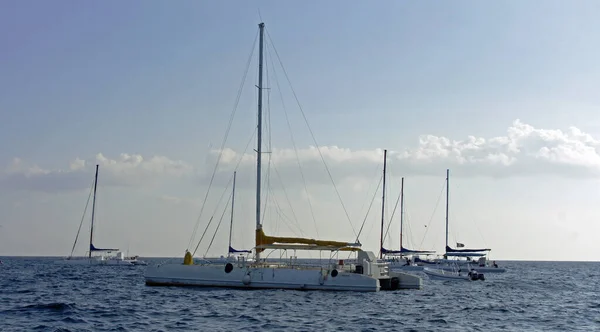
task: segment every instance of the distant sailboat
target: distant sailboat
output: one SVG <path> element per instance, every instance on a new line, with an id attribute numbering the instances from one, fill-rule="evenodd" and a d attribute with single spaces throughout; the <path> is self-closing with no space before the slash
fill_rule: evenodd
<path id="1" fill-rule="evenodd" d="M 76 265 L 146 265 L 146 263 L 137 259 L 137 257 L 129 258 L 125 257 L 124 253 L 117 248 L 98 248 L 93 244 L 94 234 L 94 226 L 95 218 L 97 185 L 98 181 L 99 165 L 96 165 L 96 170 L 93 188 L 93 197 L 91 221 L 89 244 L 89 249 L 86 256 L 79 257 L 73 256 L 73 254 L 79 236 L 79 232 L 81 229 L 81 224 L 80 224 L 70 256 L 54 262 L 57 264 Z M 116 251 L 116 255 L 112 255 L 110 254 Z M 93 253 L 100 253 L 100 255 L 93 255 Z"/>
<path id="2" fill-rule="evenodd" d="M 491 249 L 487 248 L 479 248 L 475 249 L 471 248 L 465 248 L 464 243 L 456 243 L 456 249 L 449 246 L 449 194 L 449 176 L 450 172 L 447 168 L 446 175 L 446 212 L 445 216 L 446 230 L 445 237 L 446 241 L 445 246 L 445 253 L 442 259 L 436 259 L 437 264 L 441 264 L 440 268 L 447 270 L 452 270 L 455 265 L 462 265 L 475 266 L 478 272 L 485 273 L 502 273 L 507 270 L 504 268 L 500 268 L 495 262 L 490 266 L 486 257 Z M 471 258 L 477 258 L 477 261 L 476 261 Z M 449 259 L 449 257 L 454 257 L 454 259 Z"/>
<path id="3" fill-rule="evenodd" d="M 249 250 L 237 250 L 232 247 L 232 237 L 234 216 L 235 200 L 236 178 L 237 173 L 238 172 L 234 171 L 233 178 L 233 184 L 231 200 L 230 226 L 229 228 L 228 251 L 227 256 L 222 256 L 217 259 L 208 259 L 209 262 L 213 263 L 232 262 L 245 260 L 246 261 L 251 261 L 251 259 L 247 259 L 243 254 L 249 254 L 253 253 Z M 237 256 L 234 254 L 240 254 Z"/>
<path id="4" fill-rule="evenodd" d="M 417 255 L 425 255 L 434 254 L 434 251 L 425 251 L 408 249 L 403 247 L 403 235 L 404 197 L 404 177 L 402 177 L 401 182 L 400 205 L 400 250 L 389 250 L 383 247 L 384 239 L 384 227 L 385 205 L 386 180 L 387 158 L 387 150 L 384 150 L 383 186 L 381 224 L 380 247 L 380 258 L 387 257 L 386 261 L 390 263 L 391 270 L 422 271 L 423 267 L 415 264 L 408 258 Z M 404 260 L 406 257 L 406 263 Z"/>

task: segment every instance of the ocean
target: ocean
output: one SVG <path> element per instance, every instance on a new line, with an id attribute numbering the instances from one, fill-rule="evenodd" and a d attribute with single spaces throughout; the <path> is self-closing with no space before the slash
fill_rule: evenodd
<path id="1" fill-rule="evenodd" d="M 423 289 L 370 293 L 268 290 L 242 290 L 145 286 L 143 275 L 146 266 L 62 266 L 52 264 L 56 258 L 0 257 L 3 263 L 0 267 L 0 331 L 258 331 L 600 331 L 600 263 L 586 262 L 497 262 L 508 269 L 505 274 L 486 274 L 486 280 L 473 282 L 449 282 L 431 281 L 423 274 Z M 165 259 L 143 259 L 153 265 Z"/>

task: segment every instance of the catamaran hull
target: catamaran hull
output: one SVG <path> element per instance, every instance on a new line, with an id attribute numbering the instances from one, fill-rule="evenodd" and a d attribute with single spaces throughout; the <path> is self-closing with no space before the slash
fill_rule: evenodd
<path id="1" fill-rule="evenodd" d="M 422 289 L 422 278 L 412 274 L 402 272 L 394 271 L 393 270 L 389 272 L 389 278 L 398 278 L 399 282 L 399 289 Z M 380 282 L 381 284 L 381 279 Z"/>
<path id="2" fill-rule="evenodd" d="M 199 265 L 165 264 L 164 265 L 148 267 L 145 274 L 146 286 L 182 286 L 219 287 L 253 289 L 275 289 L 308 290 L 352 291 L 365 292 L 375 292 L 380 290 L 380 284 L 378 279 L 365 275 L 340 271 L 333 277 L 332 271 L 317 269 L 299 269 L 288 267 L 240 267 L 236 265 L 230 271 L 226 273 L 226 265 Z"/>

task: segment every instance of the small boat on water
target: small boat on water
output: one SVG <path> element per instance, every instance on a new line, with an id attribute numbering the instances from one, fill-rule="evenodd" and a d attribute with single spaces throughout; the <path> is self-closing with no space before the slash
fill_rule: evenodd
<path id="1" fill-rule="evenodd" d="M 92 209 L 90 235 L 89 248 L 86 256 L 73 256 L 83 222 L 84 218 L 82 218 L 72 249 L 70 256 L 60 260 L 54 261 L 55 264 L 72 265 L 123 265 L 127 266 L 138 265 L 147 265 L 145 261 L 138 260 L 138 256 L 129 257 L 125 257 L 125 254 L 118 249 L 114 248 L 107 249 L 95 247 L 93 243 L 93 236 L 95 217 L 96 197 L 99 165 L 96 165 L 95 180 L 94 179 Z M 88 197 L 88 202 L 84 211 L 84 217 L 86 212 L 90 197 Z M 92 255 L 95 253 L 99 253 L 101 255 Z"/>
<path id="2" fill-rule="evenodd" d="M 139 256 L 135 255 L 137 256 L 127 257 L 125 257 L 124 260 L 131 262 L 132 265 L 136 265 L 145 266 L 149 264 L 146 261 L 140 260 L 139 261 Z"/>
<path id="3" fill-rule="evenodd" d="M 451 272 L 457 265 L 466 270 L 476 269 L 479 273 L 502 273 L 506 272 L 506 268 L 500 268 L 494 260 L 491 265 L 487 257 L 491 249 L 487 248 L 466 248 L 463 243 L 456 243 L 456 248 L 452 248 L 449 243 L 449 194 L 450 188 L 449 183 L 450 172 L 448 168 L 446 171 L 446 205 L 445 222 L 446 226 L 445 237 L 446 240 L 445 251 L 442 258 L 432 260 L 414 259 L 417 264 Z"/>
<path id="4" fill-rule="evenodd" d="M 472 269 L 466 273 L 460 269 L 451 271 L 443 269 L 436 269 L 428 267 L 424 267 L 423 272 L 431 279 L 435 280 L 456 281 L 470 281 L 485 280 L 484 274 Z"/>

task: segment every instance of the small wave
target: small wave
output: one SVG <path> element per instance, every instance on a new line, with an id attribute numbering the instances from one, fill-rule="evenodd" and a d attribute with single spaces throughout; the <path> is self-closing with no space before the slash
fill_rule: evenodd
<path id="1" fill-rule="evenodd" d="M 70 316 L 63 318 L 61 321 L 65 323 L 76 324 L 85 324 L 88 322 L 84 320 L 85 319 L 70 317 L 72 316 Z"/>
<path id="2" fill-rule="evenodd" d="M 236 318 L 243 320 L 245 320 L 249 322 L 255 322 L 257 323 L 261 321 L 256 318 L 255 317 L 243 314 L 241 315 Z"/>
<path id="3" fill-rule="evenodd" d="M 44 310 L 60 312 L 65 312 L 70 311 L 74 309 L 74 305 L 60 302 L 59 302 L 54 303 L 38 304 L 33 304 L 22 307 L 21 308 L 21 309 L 28 310 L 39 310 L 44 311 Z"/>

